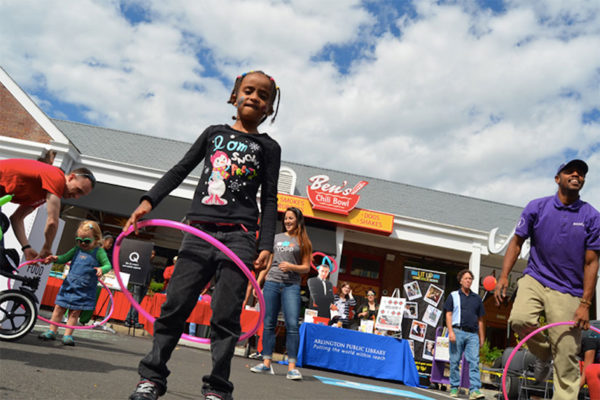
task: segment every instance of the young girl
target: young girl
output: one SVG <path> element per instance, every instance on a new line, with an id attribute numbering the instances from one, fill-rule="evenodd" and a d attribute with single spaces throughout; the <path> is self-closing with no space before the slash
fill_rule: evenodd
<path id="1" fill-rule="evenodd" d="M 67 309 L 69 310 L 67 325 L 75 326 L 82 310 L 89 310 L 94 308 L 96 303 L 96 289 L 99 277 L 112 269 L 105 250 L 101 246 L 102 234 L 97 222 L 87 220 L 80 223 L 77 231 L 76 246 L 61 256 L 47 256 L 44 263 L 55 262 L 62 264 L 71 261 L 70 270 L 57 295 L 51 321 L 60 323 Z M 49 329 L 38 337 L 44 340 L 55 340 L 58 329 L 57 325 L 51 325 Z M 74 340 L 72 336 L 73 328 L 66 328 L 62 341 L 64 345 L 74 346 Z"/>
<path id="2" fill-rule="evenodd" d="M 272 108 L 280 93 L 273 79 L 261 71 L 252 71 L 237 77 L 228 102 L 234 105 L 237 111 L 234 126 L 222 125 L 210 126 L 204 131 L 180 161 L 173 167 L 143 196 L 140 204 L 130 217 L 124 229 L 133 224 L 136 229 L 138 219 L 150 212 L 165 197 L 180 184 L 203 159 L 204 165 L 187 217 L 191 225 L 212 235 L 228 247 L 249 267 L 264 269 L 272 251 L 277 213 L 277 184 L 280 165 L 280 146 L 265 133 L 258 133 L 258 126 L 270 115 L 278 112 Z M 210 337 L 213 364 L 211 373 L 203 377 L 202 394 L 209 400 L 232 399 L 233 384 L 229 380 L 232 359 L 237 341 L 241 333 L 240 316 L 248 279 L 234 263 L 218 249 L 194 235 L 186 234 L 183 239 L 174 271 L 167 292 L 167 298 L 161 309 L 161 316 L 155 321 L 153 348 L 140 363 L 138 371 L 142 378 L 130 400 L 153 400 L 166 392 L 169 371 L 166 365 L 185 327 L 185 322 L 196 304 L 200 292 L 214 276 L 215 288 L 211 303 L 212 312 Z M 261 186 L 261 208 L 260 228 L 257 193 Z M 257 244 L 256 233 L 258 229 L 260 233 Z"/>
<path id="3" fill-rule="evenodd" d="M 343 327 L 347 329 L 351 328 L 351 322 L 349 318 L 349 312 L 351 307 L 356 305 L 356 301 L 353 296 L 351 287 L 348 282 L 341 282 L 340 287 L 339 294 L 334 295 L 334 303 L 338 310 L 340 314 L 340 316 L 337 322 L 341 322 Z"/>
<path id="4" fill-rule="evenodd" d="M 301 274 L 307 273 L 310 269 L 310 262 L 312 251 L 312 245 L 307 235 L 302 211 L 294 207 L 290 207 L 285 212 L 283 222 L 284 233 L 276 234 L 274 244 L 274 254 L 270 257 L 267 271 L 261 271 L 258 280 L 260 285 L 266 274 L 266 280 L 263 290 L 265 301 L 265 312 L 262 355 L 264 362 L 251 368 L 251 372 L 274 374 L 271 364 L 272 355 L 275 342 L 275 329 L 279 312 L 282 306 L 286 327 L 286 347 L 288 355 L 288 366 L 287 379 L 302 380 L 302 375 L 296 368 L 296 364 L 299 341 L 299 334 L 298 323 L 301 303 L 300 292 Z"/>

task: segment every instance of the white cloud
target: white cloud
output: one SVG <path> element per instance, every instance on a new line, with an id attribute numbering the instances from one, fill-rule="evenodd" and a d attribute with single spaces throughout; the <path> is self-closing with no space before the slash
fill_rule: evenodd
<path id="1" fill-rule="evenodd" d="M 245 70 L 259 68 L 274 76 L 282 90 L 281 111 L 275 124 L 262 126 L 281 142 L 284 159 L 332 168 L 519 205 L 554 190 L 553 171 L 568 154 L 586 158 L 591 170 L 583 195 L 593 202 L 600 197 L 600 179 L 592 178 L 595 170 L 600 176 L 600 123 L 583 125 L 582 114 L 600 106 L 600 4 L 575 0 L 566 6 L 560 1 L 506 2 L 506 12 L 497 14 L 479 8 L 473 0 L 447 5 L 432 1 L 415 1 L 417 19 L 402 16 L 395 22 L 402 35 L 371 35 L 378 16 L 370 14 L 358 0 L 343 2 L 301 1 L 246 1 L 170 2 L 141 0 L 136 4 L 149 9 L 150 21 L 131 25 L 120 13 L 118 3 L 84 0 L 73 2 L 0 2 L 0 57 L 2 65 L 25 90 L 33 92 L 52 116 L 64 116 L 59 106 L 46 107 L 45 91 L 64 102 L 84 107 L 88 120 L 99 125 L 191 141 L 209 124 L 229 122 L 234 109 L 226 103 L 234 77 Z M 353 61 L 346 75 L 339 72 L 332 60 L 314 60 L 327 46 L 349 46 L 362 42 L 365 57 Z"/>

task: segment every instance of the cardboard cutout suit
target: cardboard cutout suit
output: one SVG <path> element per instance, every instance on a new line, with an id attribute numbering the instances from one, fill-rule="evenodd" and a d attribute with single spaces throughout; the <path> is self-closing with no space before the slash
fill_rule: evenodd
<path id="1" fill-rule="evenodd" d="M 319 311 L 317 316 L 330 319 L 330 308 L 334 301 L 333 287 L 331 282 L 327 280 L 324 281 L 317 277 L 309 278 L 307 282 L 310 292 L 310 308 Z M 326 284 L 324 289 L 323 282 Z"/>

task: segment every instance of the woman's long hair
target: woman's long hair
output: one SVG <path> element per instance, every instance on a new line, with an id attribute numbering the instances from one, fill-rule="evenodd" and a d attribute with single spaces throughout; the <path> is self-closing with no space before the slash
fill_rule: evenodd
<path id="1" fill-rule="evenodd" d="M 283 231 L 286 232 L 285 223 L 285 215 L 288 211 L 293 212 L 297 220 L 297 227 L 294 235 L 297 239 L 299 243 L 301 251 L 301 258 L 303 261 L 306 256 L 310 257 L 312 253 L 312 244 L 308 236 L 306 231 L 305 222 L 303 214 L 299 208 L 293 207 L 288 207 L 284 213 L 284 216 L 282 221 Z"/>
<path id="2" fill-rule="evenodd" d="M 339 286 L 338 295 L 340 297 L 342 297 L 346 299 L 349 297 L 343 293 L 342 289 L 346 286 L 351 287 L 350 283 L 346 281 L 343 281 L 339 283 L 338 288 Z"/>

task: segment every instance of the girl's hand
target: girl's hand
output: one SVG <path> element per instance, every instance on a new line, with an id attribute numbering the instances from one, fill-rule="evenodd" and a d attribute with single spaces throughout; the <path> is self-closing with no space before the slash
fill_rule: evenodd
<path id="1" fill-rule="evenodd" d="M 292 264 L 288 262 L 284 261 L 279 264 L 279 268 L 284 272 L 289 272 L 293 270 L 292 268 Z"/>
<path id="2" fill-rule="evenodd" d="M 93 268 L 96 270 L 96 276 L 98 277 L 102 277 L 103 273 L 101 268 L 97 267 Z"/>
<path id="3" fill-rule="evenodd" d="M 136 235 L 138 234 L 137 221 L 143 216 L 149 213 L 152 209 L 151 203 L 147 200 L 143 200 L 131 215 L 124 226 L 123 231 L 126 231 L 132 224 Z"/>
<path id="4" fill-rule="evenodd" d="M 267 265 L 269 257 L 271 253 L 270 251 L 266 250 L 262 250 L 257 258 L 254 262 L 254 266 L 255 270 L 259 270 L 264 269 Z"/>
<path id="5" fill-rule="evenodd" d="M 49 255 L 44 259 L 44 263 L 47 264 L 52 262 L 53 263 L 57 261 L 58 257 L 53 255 Z"/>

